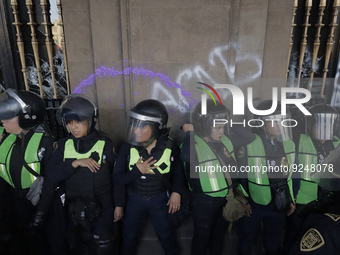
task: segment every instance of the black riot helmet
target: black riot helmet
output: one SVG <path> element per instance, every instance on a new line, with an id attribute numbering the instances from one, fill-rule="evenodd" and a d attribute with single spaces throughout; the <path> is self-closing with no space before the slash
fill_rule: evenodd
<path id="1" fill-rule="evenodd" d="M 98 115 L 98 111 L 97 107 L 93 101 L 88 97 L 82 94 L 71 94 L 64 99 L 57 112 L 57 119 L 60 124 L 67 130 L 67 120 L 74 120 L 81 121 L 88 120 L 89 122 L 88 133 L 91 133 L 94 129 L 97 121 Z"/>
<path id="2" fill-rule="evenodd" d="M 128 142 L 134 145 L 141 146 L 145 146 L 149 145 L 152 141 L 168 134 L 169 130 L 167 127 L 168 117 L 168 113 L 166 108 L 163 103 L 159 101 L 151 99 L 143 100 L 130 110 L 130 125 L 128 138 Z M 143 141 L 139 139 L 137 132 L 138 132 L 138 129 L 143 129 L 147 125 L 151 128 L 152 132 L 150 137 Z"/>
<path id="3" fill-rule="evenodd" d="M 279 141 L 286 141 L 292 139 L 292 127 L 293 125 L 290 120 L 291 116 L 290 112 L 287 110 L 285 115 L 281 115 L 281 106 L 280 102 L 277 102 L 277 106 L 273 112 L 267 115 L 255 115 L 254 117 L 259 120 L 258 127 L 260 132 L 264 132 L 269 139 L 275 139 Z M 273 100 L 263 100 L 255 109 L 263 111 L 268 110 L 276 106 L 273 106 Z"/>
<path id="4" fill-rule="evenodd" d="M 5 120 L 13 118 L 18 116 L 19 125 L 22 129 L 26 130 L 31 129 L 35 127 L 44 122 L 44 121 L 47 116 L 44 100 L 38 95 L 32 92 L 22 90 L 18 91 L 11 89 L 7 89 L 4 93 L 0 94 L 0 120 Z"/>
<path id="5" fill-rule="evenodd" d="M 313 137 L 314 139 L 321 140 L 333 140 L 333 137 L 338 134 L 339 128 L 339 114 L 335 108 L 329 105 L 325 104 L 318 104 L 309 108 L 309 112 L 313 115 L 310 116 L 306 116 L 306 133 Z"/>
<path id="6" fill-rule="evenodd" d="M 198 136 L 203 137 L 210 137 L 211 131 L 214 124 L 214 118 L 215 120 L 219 119 L 221 123 L 226 122 L 224 130 L 224 134 L 228 136 L 230 133 L 230 127 L 229 123 L 230 117 L 230 113 L 226 106 L 218 104 L 216 104 L 213 100 L 209 99 L 206 102 L 206 114 L 202 114 L 201 106 L 202 108 L 202 102 L 198 103 L 195 107 L 191 115 L 191 120 L 193 124 L 195 132 Z"/>

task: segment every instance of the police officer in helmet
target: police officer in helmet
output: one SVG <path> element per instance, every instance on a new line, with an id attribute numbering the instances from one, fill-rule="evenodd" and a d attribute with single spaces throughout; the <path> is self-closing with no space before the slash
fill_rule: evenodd
<path id="1" fill-rule="evenodd" d="M 285 121 L 283 126 L 282 121 L 290 118 L 289 111 L 286 116 L 281 115 L 281 110 L 279 106 L 275 106 L 271 100 L 266 100 L 257 105 L 257 110 L 267 110 L 272 109 L 271 113 L 263 116 L 256 116 L 258 120 L 257 127 L 255 131 L 256 137 L 254 141 L 245 147 L 241 147 L 237 155 L 238 161 L 240 167 L 249 167 L 245 177 L 241 181 L 242 185 L 247 193 L 249 202 L 246 214 L 239 222 L 240 226 L 240 237 L 238 247 L 239 254 L 250 254 L 257 234 L 263 222 L 263 245 L 267 254 L 278 254 L 281 247 L 280 243 L 282 232 L 285 222 L 286 215 L 291 215 L 295 209 L 294 199 L 296 194 L 293 191 L 292 167 L 295 163 L 295 145 L 291 138 L 291 123 Z M 265 166 L 268 171 L 263 171 Z"/>
<path id="2" fill-rule="evenodd" d="M 191 255 L 208 254 L 222 254 L 225 235 L 228 222 L 224 218 L 222 214 L 223 208 L 226 203 L 226 197 L 229 191 L 232 187 L 237 188 L 232 177 L 233 172 L 227 172 L 217 171 L 211 174 L 208 170 L 209 166 L 224 167 L 232 167 L 236 168 L 236 162 L 234 152 L 234 147 L 231 141 L 229 125 L 226 121 L 230 121 L 229 110 L 223 105 L 215 104 L 212 99 L 206 101 L 207 112 L 204 116 L 201 112 L 201 103 L 196 105 L 191 115 L 192 124 L 184 124 L 183 129 L 186 133 L 181 152 L 181 155 L 186 164 L 185 168 L 187 180 L 191 189 L 191 207 L 194 226 L 194 232 L 191 247 Z M 215 118 L 221 120 L 221 124 L 214 125 Z M 241 136 L 237 136 L 241 141 Z M 199 172 L 195 167 L 199 167 Z"/>
<path id="3" fill-rule="evenodd" d="M 51 178 L 55 185 L 60 185 L 64 188 L 66 196 L 65 204 L 69 218 L 69 224 L 67 234 L 67 238 L 72 254 L 111 254 L 113 250 L 112 223 L 114 219 L 112 185 L 112 173 L 116 155 L 113 150 L 113 146 L 112 142 L 106 135 L 99 131 L 97 131 L 95 127 L 98 116 L 98 111 L 97 107 L 91 99 L 84 95 L 78 94 L 71 94 L 65 98 L 58 110 L 57 117 L 59 121 L 69 133 L 68 137 L 60 139 L 57 147 L 49 164 L 50 171 L 53 173 Z"/>
<path id="4" fill-rule="evenodd" d="M 150 215 L 151 222 L 156 232 L 165 254 L 178 254 L 178 247 L 174 237 L 174 230 L 169 215 L 179 210 L 181 205 L 181 191 L 184 183 L 183 164 L 179 156 L 179 150 L 170 137 L 168 137 L 169 131 L 167 127 L 168 117 L 168 113 L 164 105 L 160 102 L 156 100 L 148 99 L 137 104 L 130 112 L 130 130 L 127 142 L 122 145 L 119 152 L 116 167 L 115 165 L 116 205 L 121 207 L 125 206 L 125 211 L 123 219 L 123 235 L 122 254 L 134 254 L 136 249 L 138 239 L 141 228 L 146 215 Z M 124 196 L 127 189 L 127 197 Z"/>
<path id="5" fill-rule="evenodd" d="M 43 231 L 41 227 L 47 212 L 44 209 L 49 202 L 44 199 L 44 193 L 40 200 L 40 194 L 42 186 L 42 178 L 46 173 L 46 166 L 52 152 L 54 139 L 49 135 L 49 131 L 44 122 L 46 117 L 45 103 L 41 97 L 29 91 L 18 91 L 11 89 L 7 89 L 4 93 L 0 94 L 0 119 L 7 134 L 3 134 L 0 144 L 0 163 L 3 170 L 0 173 L 0 202 L 0 233 L 1 243 L 6 245 L 1 249 L 5 253 L 10 254 L 11 243 L 19 253 L 26 254 L 46 254 L 48 251 L 46 242 Z M 37 187 L 37 191 L 31 196 L 32 192 L 28 193 L 32 186 Z"/>
<path id="6" fill-rule="evenodd" d="M 304 215 L 323 200 L 327 199 L 328 191 L 321 188 L 315 181 L 312 175 L 315 171 L 321 167 L 325 158 L 339 145 L 340 141 L 338 137 L 337 138 L 340 117 L 336 109 L 330 105 L 324 104 L 317 104 L 308 109 L 312 116 L 305 116 L 305 134 L 301 134 L 297 142 L 298 156 L 299 163 L 302 167 L 300 186 L 296 199 L 297 207 L 296 213 L 291 218 L 287 230 L 287 246 L 289 246 L 291 242 L 295 240 L 296 234 L 301 226 L 305 217 Z"/>
<path id="7" fill-rule="evenodd" d="M 314 254 L 312 255 L 333 254 L 339 254 L 340 248 L 340 244 L 338 241 L 340 237 L 340 170 L 340 147 L 338 146 L 334 151 L 329 154 L 323 162 L 324 166 L 327 166 L 326 171 L 317 171 L 312 173 L 312 177 L 316 184 L 325 192 L 327 192 L 327 199 L 323 198 L 317 202 L 316 206 L 310 207 L 307 214 L 304 215 L 305 218 L 301 225 L 302 225 L 291 244 L 287 253 L 287 255 Z"/>

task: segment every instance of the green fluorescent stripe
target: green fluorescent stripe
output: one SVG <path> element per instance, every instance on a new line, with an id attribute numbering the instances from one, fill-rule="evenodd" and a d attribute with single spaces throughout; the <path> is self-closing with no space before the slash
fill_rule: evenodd
<path id="1" fill-rule="evenodd" d="M 202 90 L 209 94 L 210 96 L 213 100 L 215 104 L 216 107 L 217 105 L 216 101 L 211 93 L 207 90 L 203 88 L 197 87 L 197 88 Z"/>

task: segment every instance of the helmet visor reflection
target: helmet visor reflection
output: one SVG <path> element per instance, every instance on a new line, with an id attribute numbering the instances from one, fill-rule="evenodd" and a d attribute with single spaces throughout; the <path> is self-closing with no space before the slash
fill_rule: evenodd
<path id="1" fill-rule="evenodd" d="M 9 96 L 7 92 L 3 92 L 5 93 L 0 94 L 0 120 L 4 120 L 11 119 L 18 115 L 18 113 L 21 108 L 19 103 L 13 98 Z"/>
<path id="2" fill-rule="evenodd" d="M 156 125 L 159 125 L 154 122 L 146 121 L 138 119 L 132 118 L 130 118 L 129 132 L 128 135 L 128 143 L 138 146 L 144 146 L 148 144 L 152 141 L 157 137 L 157 130 Z"/>
<path id="3" fill-rule="evenodd" d="M 319 113 L 314 115 L 313 114 L 312 130 L 311 130 L 313 138 L 320 140 L 333 140 L 334 135 L 338 135 L 337 134 L 339 123 L 339 115 L 335 113 Z"/>
<path id="4" fill-rule="evenodd" d="M 278 141 L 285 141 L 292 140 L 292 126 L 294 126 L 294 124 L 292 120 L 290 120 L 290 115 L 282 116 L 284 115 L 272 115 L 268 116 L 264 116 L 260 118 L 264 121 L 264 130 L 267 137 L 276 139 Z"/>

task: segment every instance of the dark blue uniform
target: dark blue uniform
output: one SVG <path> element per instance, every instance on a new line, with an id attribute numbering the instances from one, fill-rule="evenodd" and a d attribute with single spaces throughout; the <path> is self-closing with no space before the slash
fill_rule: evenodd
<path id="1" fill-rule="evenodd" d="M 321 255 L 328 254 L 333 255 L 340 254 L 340 214 L 339 205 L 340 204 L 336 205 L 337 210 L 329 210 L 329 212 L 319 213 L 315 212 L 310 214 L 305 220 L 303 225 L 295 241 L 290 248 L 287 255 Z"/>
<path id="2" fill-rule="evenodd" d="M 196 151 L 192 149 L 195 144 L 194 136 L 194 132 L 187 132 L 185 138 L 181 152 L 181 155 L 186 165 L 185 171 L 187 180 L 191 189 L 191 207 L 194 224 L 194 234 L 191 247 L 191 255 L 206 254 L 208 250 L 210 254 L 222 254 L 225 234 L 228 223 L 224 218 L 222 213 L 223 207 L 226 203 L 226 199 L 224 196 L 220 197 L 213 197 L 208 195 L 203 192 L 198 173 L 195 173 L 195 166 L 198 166 L 198 161 Z M 233 145 L 237 147 L 248 144 L 254 140 L 255 136 L 250 132 L 247 129 L 238 127 L 239 128 L 232 128 L 230 139 Z M 228 157 L 223 153 L 226 149 L 222 143 L 223 142 L 216 141 L 209 144 L 219 155 L 227 166 L 236 166 L 236 163 L 232 157 Z M 235 185 L 236 180 L 232 176 Z"/>
<path id="3" fill-rule="evenodd" d="M 122 254 L 134 254 L 136 247 L 141 227 L 147 214 L 150 215 L 151 222 L 157 234 L 159 240 L 164 250 L 165 254 L 178 254 L 179 250 L 174 235 L 174 229 L 169 216 L 167 203 L 169 198 L 169 192 L 174 192 L 181 194 L 184 183 L 184 178 L 183 163 L 179 156 L 179 150 L 177 146 L 172 146 L 170 174 L 163 174 L 166 179 L 171 185 L 171 190 L 169 191 L 167 186 L 159 176 L 155 175 L 144 175 L 137 169 L 136 165 L 132 166 L 132 170 L 129 169 L 130 149 L 132 145 L 124 143 L 120 149 L 118 156 L 114 177 L 115 187 L 115 196 L 116 206 L 125 207 L 125 214 L 123 218 L 123 239 Z M 154 156 L 157 161 L 166 147 L 168 138 L 160 138 L 149 155 L 143 147 L 135 147 L 145 161 L 149 156 Z M 140 184 L 141 180 L 145 184 Z"/>
<path id="4" fill-rule="evenodd" d="M 263 244 L 267 254 L 278 254 L 281 246 L 281 242 L 286 216 L 286 212 L 279 211 L 274 205 L 273 199 L 269 204 L 265 205 L 257 204 L 249 196 L 249 203 L 252 209 L 251 217 L 244 217 L 239 220 L 239 231 L 238 252 L 243 255 L 250 254 L 255 241 L 257 239 L 261 229 L 261 223 L 263 223 Z M 266 163 L 268 167 L 281 166 L 283 158 L 286 158 L 282 143 L 283 142 L 275 141 L 271 142 L 265 135 L 260 135 L 266 154 Z M 283 177 L 283 172 L 274 173 L 267 173 L 271 185 L 279 184 L 281 182 L 285 182 L 287 177 Z M 248 165 L 247 152 L 246 147 L 242 147 L 237 155 L 239 167 Z M 249 194 L 247 175 L 245 172 L 240 180 L 242 185 Z M 294 198 L 297 194 L 298 182 L 293 179 L 293 184 Z"/>
<path id="5" fill-rule="evenodd" d="M 14 144 L 11 156 L 9 172 L 15 187 L 15 189 L 0 177 L 0 240 L 0 250 L 8 254 L 12 253 L 8 249 L 14 249 L 17 253 L 28 254 L 41 254 L 52 253 L 47 247 L 47 240 L 44 240 L 44 234 L 40 231 L 43 229 L 36 229 L 32 233 L 31 225 L 34 215 L 38 208 L 44 207 L 50 202 L 41 198 L 37 206 L 33 206 L 31 202 L 26 197 L 29 189 L 23 189 L 21 185 L 21 173 L 23 166 L 23 158 L 28 144 L 34 133 L 31 129 L 20 139 L 18 135 Z M 41 160 L 41 171 L 40 175 L 45 176 L 46 174 L 46 165 L 52 153 L 54 140 L 52 137 L 44 135 L 41 140 L 38 151 L 44 148 L 43 158 Z M 6 136 L 2 139 L 2 143 L 5 140 Z M 13 241 L 13 246 L 9 243 Z M 50 237 L 49 232 L 47 237 Z"/>
<path id="6" fill-rule="evenodd" d="M 72 135 L 68 138 L 63 138 L 58 141 L 58 148 L 54 151 L 48 166 L 49 176 L 47 181 L 51 182 L 54 187 L 58 184 L 65 190 L 66 198 L 65 205 L 69 217 L 67 238 L 72 249 L 79 252 L 84 244 L 88 244 L 91 242 L 99 242 L 102 240 L 108 241 L 112 239 L 113 215 L 112 173 L 116 155 L 113 150 L 113 146 L 112 141 L 100 132 L 95 130 L 88 135 L 77 139 Z M 68 139 L 72 139 L 75 150 L 79 153 L 85 153 L 91 150 L 98 140 L 104 140 L 105 142 L 101 161 L 101 167 L 97 173 L 93 173 L 87 168 L 80 167 L 74 168 L 71 163 L 76 159 L 68 159 L 64 160 L 65 143 Z"/>

